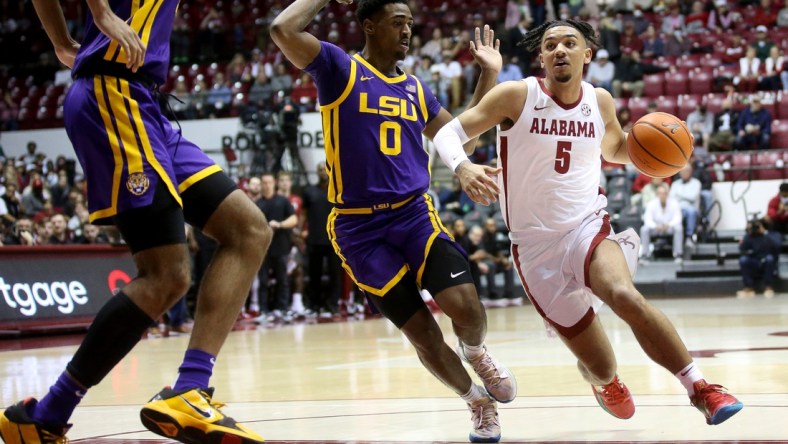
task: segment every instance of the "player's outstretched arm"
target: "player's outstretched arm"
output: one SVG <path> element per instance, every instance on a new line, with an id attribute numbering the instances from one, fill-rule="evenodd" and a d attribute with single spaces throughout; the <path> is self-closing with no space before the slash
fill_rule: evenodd
<path id="1" fill-rule="evenodd" d="M 117 41 L 125 53 L 127 60 L 126 67 L 135 73 L 143 64 L 145 57 L 146 47 L 135 30 L 125 21 L 116 15 L 110 7 L 107 0 L 87 0 L 87 3 L 93 17 L 94 22 L 100 31 L 114 41 Z"/>
<path id="2" fill-rule="evenodd" d="M 309 65 L 318 55 L 321 49 L 319 40 L 305 30 L 308 24 L 314 19 L 317 14 L 330 0 L 296 0 L 277 16 L 272 23 L 270 29 L 271 36 L 276 45 L 281 49 L 284 54 L 297 68 L 302 69 Z M 340 3 L 349 4 L 351 0 L 336 0 Z"/>
<path id="3" fill-rule="evenodd" d="M 500 170 L 473 164 L 468 159 L 467 154 L 473 153 L 473 149 L 464 149 L 468 141 L 476 138 L 481 134 L 499 124 L 518 121 L 527 96 L 527 90 L 523 82 L 505 82 L 494 87 L 488 94 L 483 97 L 478 105 L 464 112 L 457 118 L 444 125 L 432 139 L 443 162 L 457 174 L 466 193 L 476 202 L 487 204 L 496 200 L 499 192 L 497 182 L 489 177 L 499 174 Z"/>
<path id="4" fill-rule="evenodd" d="M 627 134 L 623 131 L 618 120 L 614 101 L 609 92 L 602 88 L 595 88 L 597 99 L 602 117 L 605 124 L 605 134 L 603 138 L 601 148 L 603 158 L 610 162 L 622 164 L 626 164 L 631 163 L 626 147 Z"/>
<path id="5" fill-rule="evenodd" d="M 37 14 L 48 37 L 54 46 L 57 57 L 63 64 L 71 68 L 80 45 L 72 38 L 68 32 L 63 12 L 59 2 L 54 0 L 33 0 L 33 4 Z"/>

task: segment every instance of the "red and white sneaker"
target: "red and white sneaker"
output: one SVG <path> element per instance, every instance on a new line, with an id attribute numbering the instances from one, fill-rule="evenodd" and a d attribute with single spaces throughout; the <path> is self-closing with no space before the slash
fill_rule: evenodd
<path id="1" fill-rule="evenodd" d="M 704 380 L 698 380 L 694 384 L 695 395 L 690 397 L 691 404 L 694 406 L 706 416 L 707 424 L 712 425 L 720 424 L 735 414 L 743 408 L 743 404 L 727 392 L 725 388 L 720 385 L 714 384 L 709 384 Z"/>
<path id="2" fill-rule="evenodd" d="M 592 385 L 594 395 L 600 406 L 607 412 L 613 416 L 620 419 L 629 419 L 635 414 L 635 406 L 628 388 L 619 379 L 617 374 L 613 380 L 605 386 L 596 386 Z"/>

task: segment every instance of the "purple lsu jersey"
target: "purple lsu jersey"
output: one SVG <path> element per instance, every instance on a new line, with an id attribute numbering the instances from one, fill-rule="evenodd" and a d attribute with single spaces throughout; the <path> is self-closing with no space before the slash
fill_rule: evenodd
<path id="1" fill-rule="evenodd" d="M 381 73 L 358 54 L 352 57 L 334 45 L 322 41 L 320 54 L 304 70 L 315 79 L 319 96 L 329 181 L 328 199 L 339 208 L 370 207 L 395 203 L 427 192 L 430 182 L 429 156 L 424 148 L 422 133 L 427 123 L 439 113 L 441 106 L 431 91 L 415 77 L 403 73 L 395 77 L 389 77 Z"/>
<path id="2" fill-rule="evenodd" d="M 136 72 L 158 84 L 165 84 L 168 67 L 170 51 L 170 39 L 175 13 L 179 0 L 109 0 L 109 4 L 114 13 L 129 24 L 136 31 L 147 48 L 143 66 Z M 127 62 L 127 55 L 116 41 L 112 41 L 98 29 L 88 9 L 84 36 L 74 64 L 72 72 L 75 77 L 85 74 L 90 75 L 97 73 L 112 74 L 101 68 L 108 65 L 124 69 Z"/>

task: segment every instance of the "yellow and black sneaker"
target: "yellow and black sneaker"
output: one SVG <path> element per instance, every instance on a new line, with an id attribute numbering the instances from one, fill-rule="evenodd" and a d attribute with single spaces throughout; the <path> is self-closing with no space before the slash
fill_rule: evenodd
<path id="1" fill-rule="evenodd" d="M 145 427 L 156 434 L 188 444 L 257 444 L 265 442 L 263 438 L 225 415 L 219 409 L 225 404 L 218 402 L 212 401 L 213 387 L 206 390 L 194 389 L 176 391 L 166 387 L 147 403 L 143 407 L 140 414 L 141 421 Z"/>
<path id="2" fill-rule="evenodd" d="M 33 408 L 38 401 L 34 398 L 30 397 L 7 408 L 2 416 L 0 416 L 0 438 L 7 444 L 65 444 L 69 442 L 65 435 L 71 425 L 55 426 L 46 426 L 32 419 L 28 413 L 29 409 Z"/>

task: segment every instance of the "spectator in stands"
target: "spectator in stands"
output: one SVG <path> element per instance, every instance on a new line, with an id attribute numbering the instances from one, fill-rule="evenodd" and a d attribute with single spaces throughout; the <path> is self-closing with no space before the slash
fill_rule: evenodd
<path id="1" fill-rule="evenodd" d="M 26 146 L 26 153 L 20 156 L 18 160 L 24 163 L 25 169 L 31 166 L 35 166 L 39 158 L 43 156 L 43 153 L 37 151 L 37 143 L 33 141 L 29 141 Z"/>
<path id="2" fill-rule="evenodd" d="M 622 52 L 620 46 L 620 39 L 621 29 L 620 24 L 615 18 L 615 12 L 611 7 L 600 12 L 601 18 L 599 24 L 599 39 L 601 47 L 606 49 L 609 53 L 610 58 L 613 60 L 618 60 Z"/>
<path id="3" fill-rule="evenodd" d="M 669 14 L 663 18 L 661 28 L 662 33 L 666 35 L 671 35 L 678 31 L 685 33 L 685 17 L 681 14 L 678 2 L 670 4 Z"/>
<path id="4" fill-rule="evenodd" d="M 694 142 L 696 147 L 700 146 L 707 150 L 708 148 L 709 139 L 714 130 L 714 116 L 712 113 L 708 112 L 705 104 L 701 104 L 686 117 L 686 124 L 694 136 Z"/>
<path id="5" fill-rule="evenodd" d="M 741 15 L 737 12 L 735 12 L 728 7 L 728 0 L 715 0 L 714 5 L 714 9 L 710 12 L 707 23 L 707 29 L 720 33 L 733 30 L 738 22 L 741 20 Z"/>
<path id="6" fill-rule="evenodd" d="M 318 98 L 316 86 L 311 76 L 306 73 L 302 73 L 295 83 L 291 95 L 291 100 L 296 104 L 305 112 L 315 111 L 315 107 Z"/>
<path id="7" fill-rule="evenodd" d="M 206 103 L 209 115 L 215 116 L 227 114 L 232 101 L 232 91 L 223 73 L 219 72 L 214 76 L 213 85 L 210 90 L 206 92 Z"/>
<path id="8" fill-rule="evenodd" d="M 701 150 L 695 150 L 690 159 L 690 164 L 692 165 L 693 175 L 701 184 L 701 194 L 700 199 L 701 221 L 708 217 L 713 201 L 712 185 L 714 181 L 711 173 L 708 168 L 708 155 L 701 155 Z"/>
<path id="9" fill-rule="evenodd" d="M 782 28 L 788 27 L 788 4 L 786 4 L 783 8 L 779 10 L 777 20 L 777 26 L 778 26 Z"/>
<path id="10" fill-rule="evenodd" d="M 631 118 L 631 110 L 627 107 L 622 107 L 618 109 L 617 118 L 624 132 L 628 132 L 630 131 L 634 123 Z"/>
<path id="11" fill-rule="evenodd" d="M 609 55 L 608 51 L 604 49 L 597 50 L 596 59 L 589 64 L 585 80 L 594 86 L 603 88 L 609 92 L 612 92 L 612 84 L 615 74 L 615 65 L 609 61 Z"/>
<path id="12" fill-rule="evenodd" d="M 762 107 L 760 95 L 752 95 L 750 98 L 750 105 L 742 111 L 738 119 L 737 126 L 737 135 L 734 147 L 738 150 L 747 150 L 755 148 L 764 150 L 770 148 L 771 123 L 772 119 L 770 112 Z"/>
<path id="13" fill-rule="evenodd" d="M 732 109 L 732 101 L 730 97 L 722 101 L 722 110 L 715 114 L 714 121 L 714 130 L 709 138 L 708 148 L 709 152 L 727 151 L 732 148 L 736 137 L 736 131 L 738 123 L 738 112 Z"/>
<path id="14" fill-rule="evenodd" d="M 171 53 L 172 61 L 175 65 L 189 62 L 191 39 L 189 23 L 184 18 L 183 8 L 177 8 L 172 28 L 171 43 Z"/>
<path id="15" fill-rule="evenodd" d="M 640 53 L 643 48 L 643 43 L 635 29 L 635 23 L 629 20 L 624 22 L 624 28 L 622 33 L 619 38 L 619 46 L 622 51 L 628 50 L 632 52 L 636 51 Z"/>
<path id="16" fill-rule="evenodd" d="M 467 214 L 475 208 L 475 204 L 465 192 L 462 188 L 459 179 L 456 175 L 453 175 L 452 180 L 452 189 L 442 191 L 439 195 L 440 200 L 443 210 L 450 211 L 460 216 Z"/>
<path id="17" fill-rule="evenodd" d="M 18 245 L 27 246 L 36 245 L 36 242 L 34 234 L 34 226 L 33 221 L 29 218 L 23 217 L 18 219 L 12 227 L 11 231 L 7 231 L 7 233 L 3 240 L 3 245 Z"/>
<path id="18" fill-rule="evenodd" d="M 193 100 L 194 100 L 188 89 L 184 76 L 179 76 L 176 80 L 172 96 L 168 98 L 170 106 L 175 115 L 176 119 L 183 120 L 188 120 L 197 118 L 197 112 Z"/>
<path id="19" fill-rule="evenodd" d="M 657 73 L 668 69 L 648 63 L 643 63 L 640 58 L 640 53 L 636 51 L 629 52 L 625 51 L 615 68 L 615 75 L 612 84 L 614 97 L 622 97 L 622 93 L 626 93 L 630 94 L 634 97 L 641 97 L 643 92 L 644 85 L 643 78 L 644 74 Z"/>
<path id="20" fill-rule="evenodd" d="M 497 79 L 498 82 L 501 83 L 505 81 L 516 81 L 524 79 L 523 73 L 520 68 L 518 64 L 516 59 L 512 60 L 508 55 L 502 53 L 502 67 Z"/>
<path id="21" fill-rule="evenodd" d="M 741 59 L 745 56 L 748 45 L 743 41 L 742 36 L 738 33 L 730 35 L 730 42 L 726 47 L 725 51 L 721 59 L 723 65 L 738 65 Z"/>
<path id="22" fill-rule="evenodd" d="M 780 185 L 778 194 L 771 199 L 768 204 L 766 217 L 764 219 L 769 228 L 769 230 L 780 234 L 784 237 L 788 232 L 788 182 L 785 182 Z"/>
<path id="23" fill-rule="evenodd" d="M 662 184 L 657 187 L 657 199 L 654 199 L 646 205 L 643 217 L 643 224 L 640 231 L 641 245 L 640 258 L 645 259 L 651 256 L 654 248 L 651 242 L 652 236 L 672 236 L 672 253 L 676 262 L 680 262 L 683 255 L 683 237 L 681 208 L 677 201 L 669 197 L 669 190 L 667 184 Z"/>
<path id="24" fill-rule="evenodd" d="M 645 33 L 642 38 L 643 43 L 642 54 L 643 58 L 656 58 L 664 55 L 664 42 L 656 30 L 655 26 L 652 22 L 646 29 Z"/>
<path id="25" fill-rule="evenodd" d="M 198 58 L 203 62 L 215 60 L 221 52 L 224 45 L 225 37 L 225 33 L 228 25 L 223 11 L 214 5 L 210 5 L 208 11 L 203 18 L 199 26 L 198 45 L 200 49 Z"/>
<path id="26" fill-rule="evenodd" d="M 441 79 L 446 81 L 449 86 L 449 96 L 450 106 L 449 110 L 455 109 L 460 106 L 462 91 L 462 66 L 456 59 L 455 61 L 450 48 L 449 50 L 450 42 L 446 38 L 444 45 L 444 49 L 440 62 L 434 65 L 435 69 L 439 71 Z"/>
<path id="27" fill-rule="evenodd" d="M 684 229 L 684 236 L 687 246 L 692 246 L 700 212 L 701 190 L 702 186 L 700 181 L 693 176 L 693 166 L 689 162 L 679 173 L 679 179 L 673 181 L 669 194 L 670 198 L 675 199 L 680 205 Z"/>
<path id="28" fill-rule="evenodd" d="M 426 42 L 423 46 L 421 50 L 421 56 L 428 56 L 436 63 L 440 62 L 442 55 L 443 43 L 443 38 L 442 31 L 440 27 L 435 27 L 432 32 L 431 39 Z"/>
<path id="29" fill-rule="evenodd" d="M 236 53 L 227 65 L 225 72 L 225 77 L 230 84 L 233 84 L 237 82 L 248 82 L 252 81 L 251 70 L 247 63 L 242 53 Z"/>
<path id="30" fill-rule="evenodd" d="M 26 212 L 21 202 L 21 196 L 17 191 L 17 187 L 16 183 L 9 183 L 11 182 L 5 184 L 5 191 L 2 196 L 3 206 L 5 209 L 5 214 L 2 215 L 2 221 L 4 226 L 10 226 L 15 223 L 18 219 L 26 214 Z"/>
<path id="31" fill-rule="evenodd" d="M 273 102 L 273 96 L 275 92 L 270 80 L 264 69 L 259 70 L 256 78 L 249 91 L 249 102 L 254 105 L 257 109 L 267 109 Z"/>
<path id="32" fill-rule="evenodd" d="M 96 244 L 109 244 L 109 239 L 105 233 L 101 230 L 99 226 L 89 223 L 85 223 L 82 228 L 82 235 L 75 239 L 75 243 L 95 245 Z"/>
<path id="33" fill-rule="evenodd" d="M 755 16 L 750 19 L 750 24 L 754 26 L 765 26 L 768 30 L 776 25 L 779 11 L 773 4 L 771 0 L 760 0 L 760 7 L 755 7 Z"/>
<path id="34" fill-rule="evenodd" d="M 671 185 L 670 178 L 665 179 L 661 178 L 653 178 L 642 173 L 639 173 L 635 179 L 632 186 L 632 195 L 630 199 L 632 206 L 640 206 L 645 209 L 648 204 L 657 197 L 657 189 L 663 184 Z"/>
<path id="35" fill-rule="evenodd" d="M 483 229 L 477 225 L 473 225 L 468 231 L 466 241 L 463 247 L 467 253 L 471 272 L 476 290 L 482 302 L 486 303 L 490 299 L 489 286 L 486 288 L 482 285 L 481 276 L 489 274 L 492 265 L 489 259 L 489 253 L 484 250 L 483 237 Z"/>
<path id="36" fill-rule="evenodd" d="M 518 22 L 516 26 L 508 30 L 505 41 L 507 43 L 502 42 L 501 53 L 507 55 L 512 59 L 516 58 L 522 72 L 526 75 L 530 73 L 530 62 L 533 56 L 523 45 L 517 45 L 524 37 L 533 24 L 533 21 L 529 12 L 528 16 L 524 14 L 522 19 Z"/>
<path id="37" fill-rule="evenodd" d="M 755 41 L 751 42 L 751 46 L 755 48 L 756 52 L 756 56 L 762 61 L 767 58 L 772 47 L 776 45 L 768 39 L 768 28 L 762 25 L 756 26 L 756 34 Z"/>
<path id="38" fill-rule="evenodd" d="M 22 205 L 27 215 L 34 215 L 43 210 L 46 203 L 50 202 L 50 197 L 49 192 L 45 189 L 43 180 L 40 176 L 36 174 L 29 187 L 24 190 L 22 194 Z"/>
<path id="39" fill-rule="evenodd" d="M 685 19 L 685 29 L 687 33 L 699 33 L 706 32 L 706 27 L 709 18 L 709 14 L 705 9 L 704 3 L 699 0 L 695 0 L 692 4 L 692 9 Z"/>
<path id="40" fill-rule="evenodd" d="M 287 66 L 283 63 L 278 63 L 275 68 L 275 73 L 271 80 L 271 85 L 275 93 L 283 92 L 285 95 L 289 95 L 292 89 L 293 85 L 293 80 L 291 76 L 287 71 Z"/>
<path id="41" fill-rule="evenodd" d="M 53 214 L 50 218 L 52 226 L 52 232 L 49 238 L 49 245 L 62 245 L 71 244 L 71 232 L 68 230 L 66 217 L 62 214 Z"/>
<path id="42" fill-rule="evenodd" d="M 692 47 L 692 43 L 690 39 L 688 39 L 685 33 L 681 31 L 675 31 L 672 33 L 666 35 L 664 42 L 664 56 L 679 57 L 690 53 Z"/>
<path id="43" fill-rule="evenodd" d="M 758 85 L 758 90 L 778 91 L 783 89 L 783 76 L 788 80 L 788 72 L 784 71 L 785 63 L 781 48 L 774 46 L 770 49 L 769 55 L 764 62 L 764 71 Z"/>
<path id="44" fill-rule="evenodd" d="M 267 254 L 258 274 L 260 284 L 259 293 L 259 301 L 261 309 L 265 314 L 265 322 L 272 322 L 283 319 L 290 305 L 290 295 L 289 280 L 287 274 L 287 262 L 291 247 L 291 229 L 295 227 L 298 221 L 293 208 L 288 199 L 275 193 L 275 176 L 270 173 L 265 173 L 260 177 L 262 197 L 255 203 L 265 215 L 270 227 L 275 231 Z M 271 271 L 276 281 L 274 297 L 270 306 L 268 300 L 269 280 Z"/>
<path id="45" fill-rule="evenodd" d="M 487 217 L 484 222 L 482 243 L 484 251 L 488 253 L 489 270 L 486 274 L 486 284 L 489 298 L 492 306 L 497 306 L 514 305 L 517 303 L 513 300 L 514 294 L 514 269 L 509 253 L 511 249 L 511 245 L 507 233 L 502 233 L 498 229 L 496 220 L 491 217 Z M 495 278 L 497 274 L 502 274 L 504 282 L 503 294 L 500 292 L 497 284 Z"/>
<path id="46" fill-rule="evenodd" d="M 39 218 L 33 218 L 34 224 L 33 228 L 34 236 L 34 245 L 49 245 L 49 240 L 52 234 L 52 224 L 48 217 L 41 217 Z"/>
<path id="47" fill-rule="evenodd" d="M 57 182 L 49 188 L 50 193 L 53 206 L 57 208 L 64 208 L 68 200 L 68 194 L 71 190 L 71 186 L 68 181 L 68 176 L 66 170 L 61 170 L 57 172 Z"/>
<path id="48" fill-rule="evenodd" d="M 739 261 L 744 288 L 737 292 L 737 298 L 748 299 L 755 296 L 756 281 L 760 280 L 764 289 L 763 293 L 765 298 L 774 298 L 773 286 L 777 275 L 777 266 L 780 250 L 780 243 L 778 239 L 767 232 L 765 225 L 760 219 L 748 223 L 747 231 L 739 246 L 741 254 Z"/>
<path id="49" fill-rule="evenodd" d="M 344 274 L 341 267 L 341 262 L 334 250 L 325 228 L 333 206 L 328 200 L 328 176 L 325 163 L 321 162 L 317 166 L 318 183 L 305 189 L 303 193 L 304 229 L 301 236 L 306 239 L 309 281 L 308 292 L 310 310 L 315 312 L 332 314 L 338 312 L 342 278 Z M 324 288 L 321 280 L 324 275 L 328 277 L 328 287 Z"/>

